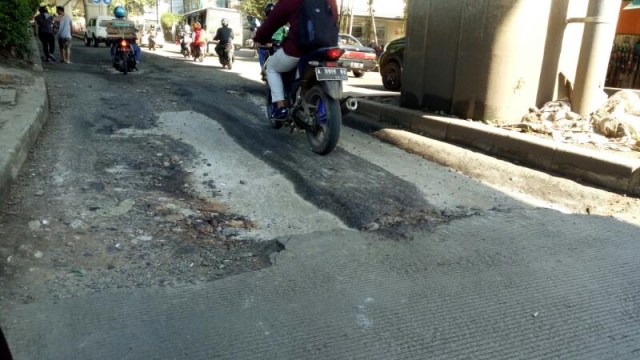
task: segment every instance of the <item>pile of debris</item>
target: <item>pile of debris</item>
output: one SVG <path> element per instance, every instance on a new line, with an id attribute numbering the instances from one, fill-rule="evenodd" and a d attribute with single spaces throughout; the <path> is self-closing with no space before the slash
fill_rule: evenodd
<path id="1" fill-rule="evenodd" d="M 627 90 L 622 90 L 610 97 L 599 109 L 588 116 L 583 117 L 576 113 L 571 111 L 571 103 L 565 99 L 546 103 L 542 108 L 530 108 L 529 113 L 523 117 L 520 123 L 499 126 L 503 128 L 527 132 L 533 132 L 549 136 L 557 141 L 578 144 L 592 144 L 601 148 L 623 151 L 640 151 L 640 97 L 634 92 Z"/>

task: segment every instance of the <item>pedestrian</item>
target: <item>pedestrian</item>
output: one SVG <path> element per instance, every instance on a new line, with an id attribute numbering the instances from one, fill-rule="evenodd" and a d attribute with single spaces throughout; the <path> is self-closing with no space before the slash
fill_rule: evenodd
<path id="1" fill-rule="evenodd" d="M 58 44 L 60 49 L 61 59 L 60 61 L 69 64 L 71 63 L 71 34 L 72 20 L 70 15 L 65 14 L 64 7 L 62 6 L 57 6 L 56 9 L 57 16 L 55 20 L 58 24 L 58 33 L 57 31 Z"/>
<path id="2" fill-rule="evenodd" d="M 55 48 L 55 39 L 53 31 L 53 17 L 48 12 L 47 8 L 42 5 L 39 9 L 39 15 L 36 16 L 34 20 L 36 25 L 37 34 L 42 44 L 44 55 L 44 61 L 49 62 L 55 62 L 56 60 L 54 56 Z"/>

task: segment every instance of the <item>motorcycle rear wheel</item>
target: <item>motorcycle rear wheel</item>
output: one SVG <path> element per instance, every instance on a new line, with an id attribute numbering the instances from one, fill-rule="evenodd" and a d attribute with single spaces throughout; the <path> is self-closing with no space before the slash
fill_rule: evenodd
<path id="1" fill-rule="evenodd" d="M 129 67 L 128 60 L 126 56 L 126 55 L 121 57 L 122 64 L 122 71 L 124 75 L 127 75 L 129 71 Z"/>
<path id="2" fill-rule="evenodd" d="M 306 131 L 307 137 L 313 152 L 324 156 L 334 150 L 337 145 L 340 135 L 342 118 L 339 101 L 328 96 L 322 89 L 320 85 L 316 85 L 304 94 L 304 101 L 308 104 L 315 122 L 314 126 Z"/>

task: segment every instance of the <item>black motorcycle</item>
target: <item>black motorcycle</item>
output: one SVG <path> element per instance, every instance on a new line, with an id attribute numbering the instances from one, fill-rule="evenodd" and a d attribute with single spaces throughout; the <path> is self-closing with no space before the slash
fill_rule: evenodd
<path id="1" fill-rule="evenodd" d="M 203 62 L 205 54 L 204 44 L 203 43 L 199 44 L 194 44 L 193 41 L 190 45 L 191 49 L 191 54 L 193 58 L 194 62 L 195 61 Z"/>
<path id="2" fill-rule="evenodd" d="M 156 44 L 154 30 L 151 30 L 151 32 L 148 37 L 148 47 L 150 51 L 155 51 L 156 49 Z"/>
<path id="3" fill-rule="evenodd" d="M 134 53 L 134 49 L 132 45 L 128 39 L 120 38 L 111 46 L 115 46 L 115 52 L 112 61 L 113 66 L 119 71 L 126 75 L 129 71 L 137 70 L 135 57 Z"/>
<path id="4" fill-rule="evenodd" d="M 191 48 L 192 38 L 191 34 L 188 34 L 183 32 L 181 35 L 181 39 L 180 43 L 181 49 L 181 53 L 185 58 L 189 58 L 191 55 Z"/>
<path id="5" fill-rule="evenodd" d="M 228 41 L 224 46 L 220 46 L 217 50 L 218 50 L 219 61 L 223 68 L 227 67 L 230 71 L 232 69 L 232 65 L 234 61 L 234 47 L 232 43 Z"/>
<path id="6" fill-rule="evenodd" d="M 319 49 L 311 54 L 300 59 L 297 67 L 291 71 L 282 75 L 287 102 L 289 106 L 288 117 L 282 120 L 271 118 L 274 106 L 272 102 L 271 92 L 269 88 L 266 100 L 266 108 L 267 116 L 272 127 L 278 129 L 284 126 L 290 127 L 292 132 L 295 128 L 304 129 L 313 152 L 322 155 L 330 153 L 337 145 L 341 130 L 342 115 L 341 110 L 341 102 L 343 90 L 342 82 L 348 79 L 348 70 L 338 66 L 337 60 L 341 57 L 345 50 L 335 47 Z M 354 109 L 357 104 L 353 102 Z M 355 102 L 355 98 L 349 101 Z"/>

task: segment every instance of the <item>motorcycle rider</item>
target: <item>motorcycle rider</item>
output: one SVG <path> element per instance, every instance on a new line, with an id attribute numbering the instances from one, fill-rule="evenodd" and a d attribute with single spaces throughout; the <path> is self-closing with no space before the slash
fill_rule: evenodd
<path id="1" fill-rule="evenodd" d="M 282 41 L 282 48 L 278 49 L 271 57 L 267 65 L 267 77 L 272 96 L 272 100 L 276 105 L 270 117 L 280 120 L 285 119 L 288 115 L 288 109 L 285 101 L 284 86 L 282 79 L 281 73 L 287 72 L 295 68 L 300 58 L 305 55 L 302 49 L 299 49 L 296 43 L 298 36 L 300 26 L 298 17 L 300 9 L 303 5 L 304 0 L 280 0 L 276 4 L 264 22 L 258 29 L 255 36 L 254 41 L 259 44 L 266 44 L 270 42 L 273 34 L 281 27 L 289 23 L 289 35 Z M 327 0 L 337 24 L 338 18 L 338 9 L 336 0 Z"/>
<path id="2" fill-rule="evenodd" d="M 201 57 L 202 55 L 202 49 L 206 43 L 205 33 L 203 29 L 201 28 L 201 24 L 197 21 L 192 24 L 193 28 L 193 40 L 191 44 L 191 53 L 195 55 L 195 51 L 196 47 L 200 48 L 201 50 Z"/>
<path id="3" fill-rule="evenodd" d="M 134 57 L 136 61 L 136 65 L 141 63 L 141 48 L 137 45 L 136 40 L 137 36 L 133 36 L 125 38 L 131 45 L 134 51 Z M 125 19 L 127 14 L 125 8 L 119 5 L 114 8 L 114 16 L 118 19 Z M 113 61 L 116 51 L 116 47 L 118 46 L 117 41 L 111 41 L 110 53 Z M 137 33 L 137 30 L 134 26 L 133 31 L 135 33 Z"/>
<path id="4" fill-rule="evenodd" d="M 180 36 L 179 34 L 180 40 L 181 53 L 186 56 L 190 55 L 191 53 L 192 34 L 187 32 L 181 31 Z"/>
<path id="5" fill-rule="evenodd" d="M 274 47 L 277 49 L 280 45 L 283 40 L 287 35 L 289 29 L 287 25 L 280 27 L 272 36 L 271 41 L 272 42 L 259 47 L 258 48 L 259 63 L 262 71 L 267 58 L 275 52 Z M 264 8 L 265 18 L 269 15 L 275 5 L 272 3 L 267 3 Z"/>
<path id="6" fill-rule="evenodd" d="M 148 46 L 149 50 L 153 50 L 154 52 L 156 49 L 156 45 L 155 47 L 156 41 L 155 43 L 156 33 L 156 29 L 154 25 L 151 25 L 149 30 L 148 39 Z"/>
<path id="7" fill-rule="evenodd" d="M 213 40 L 217 41 L 217 44 L 215 48 L 216 54 L 221 58 L 224 54 L 225 48 L 227 44 L 231 43 L 234 38 L 233 31 L 229 26 L 229 20 L 224 17 L 221 21 L 221 27 L 217 29 L 216 35 L 214 36 Z M 232 63 L 233 59 L 230 58 L 226 66 L 230 71 L 232 67 Z"/>

